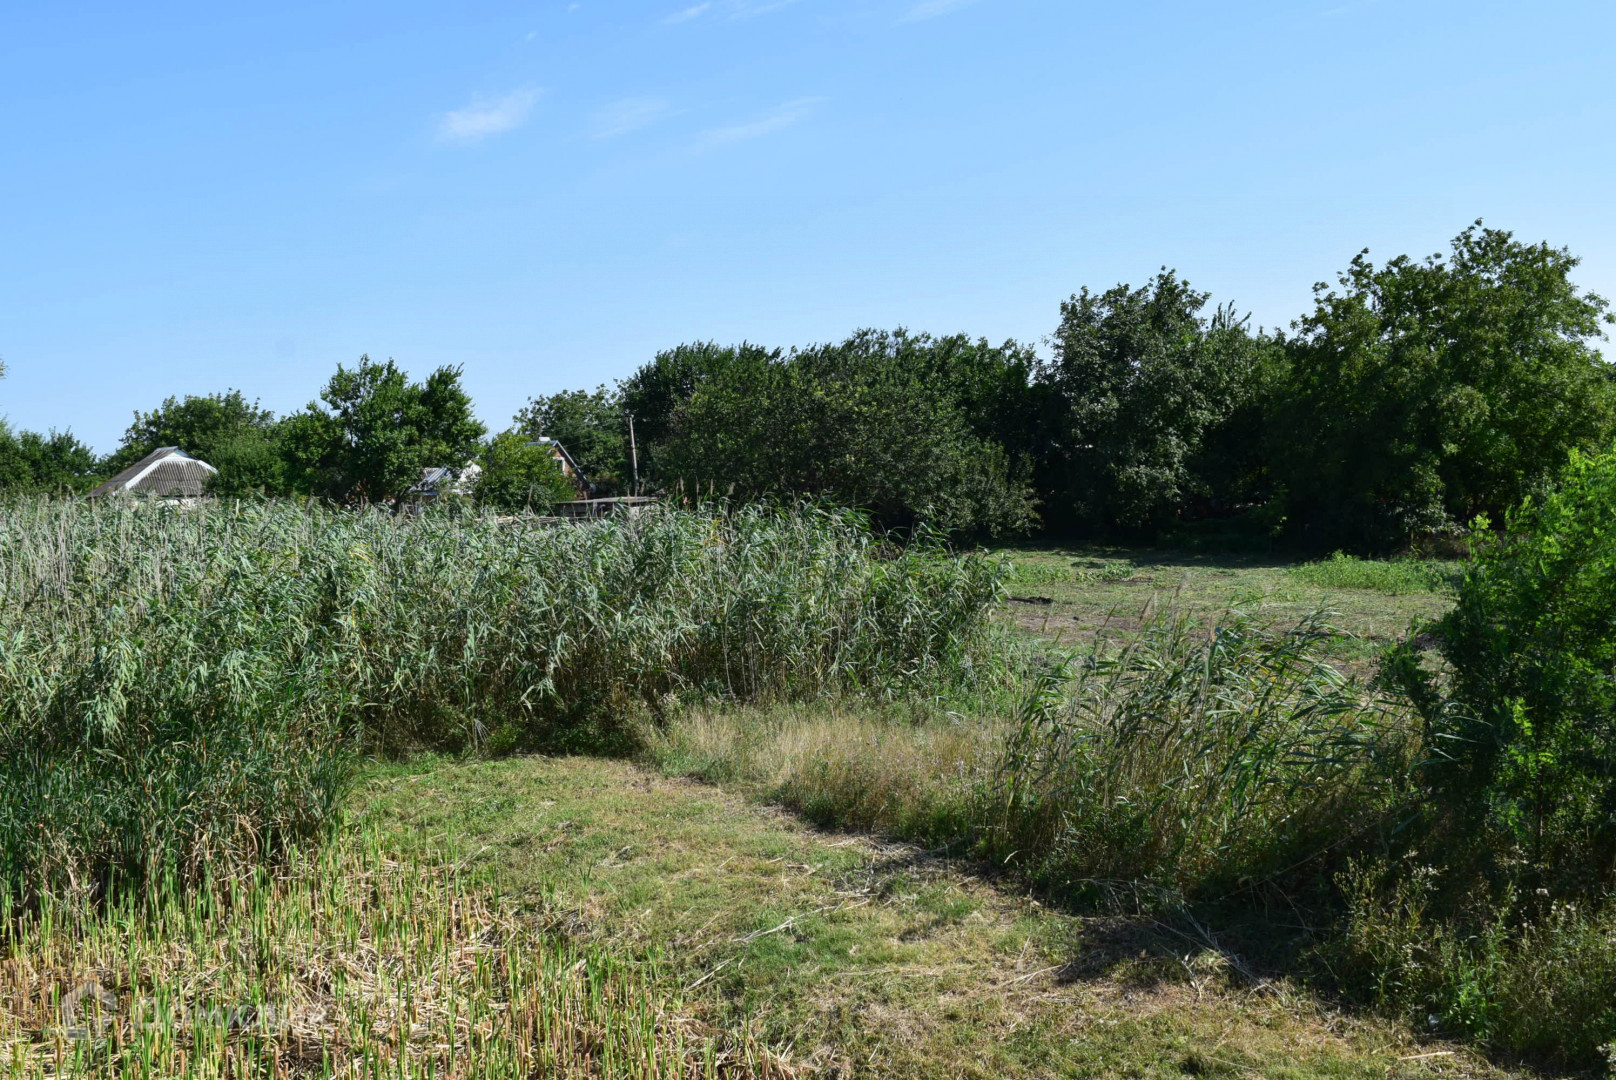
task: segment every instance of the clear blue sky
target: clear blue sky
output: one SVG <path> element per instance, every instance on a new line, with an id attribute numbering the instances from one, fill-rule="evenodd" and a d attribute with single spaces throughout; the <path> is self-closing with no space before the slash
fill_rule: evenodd
<path id="1" fill-rule="evenodd" d="M 485 422 L 501 428 L 529 395 L 610 381 L 683 339 L 807 344 L 869 325 L 1039 341 L 1054 328 L 1060 299 L 1081 287 L 1141 281 L 1165 263 L 1269 325 L 1287 323 L 1360 247 L 1380 257 L 1434 252 L 1474 218 L 1574 249 L 1585 288 L 1616 294 L 1616 3 L 1438 0 L 1296 0 L 1223 4 L 1137 0 L 463 0 L 459 2 L 105 3 L 0 1 L 0 359 L 0 412 L 18 427 L 69 428 L 103 452 L 113 447 L 134 410 L 175 395 L 237 387 L 281 413 L 308 402 L 340 360 L 392 357 L 414 374 L 459 363 Z"/>

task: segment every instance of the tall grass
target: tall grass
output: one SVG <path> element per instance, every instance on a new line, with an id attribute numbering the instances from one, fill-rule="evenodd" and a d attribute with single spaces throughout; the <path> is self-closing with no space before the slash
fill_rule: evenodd
<path id="1" fill-rule="evenodd" d="M 1065 673 L 1048 673 L 1007 741 L 983 815 L 984 842 L 1000 858 L 1017 858 L 1026 872 L 1058 891 L 1079 891 L 1113 882 L 1145 884 L 1193 898 L 1281 872 L 1373 821 L 1399 785 L 1413 747 L 1402 711 L 1380 702 L 1320 657 L 1321 647 L 1337 634 L 1314 619 L 1278 633 L 1236 613 L 1207 628 L 1179 612 L 1153 618 L 1119 648 L 1098 642 Z"/>
<path id="2" fill-rule="evenodd" d="M 923 544 L 893 550 L 853 518 L 821 512 L 670 512 L 561 530 L 475 517 L 405 520 L 277 504 L 197 507 L 33 502 L 0 507 L 0 894 L 34 903 L 45 893 L 102 895 L 113 881 L 171 872 L 185 878 L 256 863 L 328 829 L 343 788 L 350 751 L 519 746 L 598 737 L 626 713 L 657 712 L 679 695 L 754 700 L 810 698 L 834 691 L 883 692 L 966 677 L 1002 568 L 984 557 L 955 558 Z"/>
<path id="3" fill-rule="evenodd" d="M 674 723 L 652 748 L 666 768 L 745 784 L 826 824 L 888 832 L 987 858 L 1072 899 L 1111 900 L 1119 886 L 1139 896 L 1203 899 L 1284 873 L 1385 820 L 1385 811 L 1405 793 L 1418 730 L 1403 706 L 1386 701 L 1321 658 L 1336 633 L 1314 619 L 1290 629 L 1274 629 L 1233 613 L 1208 628 L 1181 612 L 1155 614 L 1120 644 L 1101 639 L 1063 665 L 1024 656 L 1019 710 L 1001 689 L 957 696 L 913 717 L 894 717 L 863 707 L 701 710 Z"/>

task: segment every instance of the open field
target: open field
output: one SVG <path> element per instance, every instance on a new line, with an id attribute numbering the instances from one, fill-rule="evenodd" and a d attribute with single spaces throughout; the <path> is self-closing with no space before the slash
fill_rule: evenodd
<path id="1" fill-rule="evenodd" d="M 1107 548 L 1021 547 L 1000 551 L 1012 560 L 1005 611 L 1016 630 L 1068 642 L 1089 640 L 1096 635 L 1118 640 L 1137 629 L 1147 612 L 1164 608 L 1182 609 L 1202 623 L 1232 609 L 1247 612 L 1275 625 L 1292 625 L 1313 613 L 1326 612 L 1330 624 L 1352 636 L 1332 644 L 1331 654 L 1363 673 L 1382 648 L 1404 637 L 1412 623 L 1436 617 L 1449 607 L 1461 564 L 1446 562 L 1367 563 L 1347 559 L 1345 569 L 1327 560 L 1308 563 L 1276 556 Z M 1350 573 L 1361 566 L 1371 568 L 1369 573 Z"/>
<path id="2" fill-rule="evenodd" d="M 244 595 L 277 595 L 310 634 L 340 641 L 364 687 L 344 688 L 367 729 L 283 721 L 302 761 L 403 735 L 422 707 L 382 671 L 397 656 L 421 675 L 454 656 L 431 698 L 459 731 L 506 731 L 504 747 L 569 740 L 598 756 L 497 756 L 470 737 L 450 757 L 414 751 L 346 766 L 331 813 L 272 848 L 243 843 L 185 860 L 152 860 L 86 882 L 75 849 L 45 847 L 10 807 L 18 868 L 38 849 L 71 888 L 40 888 L 15 875 L 0 904 L 0 1076 L 358 1076 L 977 1077 L 1251 1075 L 1282 1077 L 1503 1076 L 1511 1072 L 1407 1022 L 1340 1005 L 1319 988 L 1320 934 L 1294 902 L 1331 881 L 1337 844 L 1375 827 L 1400 800 L 1415 731 L 1404 708 L 1368 692 L 1361 677 L 1407 622 L 1443 611 L 1454 570 L 1445 564 L 1316 563 L 1045 549 L 963 560 L 876 548 L 832 520 L 709 522 L 686 517 L 576 534 L 584 558 L 555 570 L 559 540 L 423 522 L 412 532 L 275 514 L 241 519 L 91 519 L 124 542 L 200 543 L 206 525 L 242 552 L 275 538 L 283 585 L 228 557 L 184 570 L 156 558 L 116 580 L 75 570 L 92 545 L 4 565 L 12 587 L 72 613 L 75 588 L 149 597 L 118 646 L 136 656 L 142 628 L 198 616 L 233 633 L 273 688 L 293 651 L 253 627 Z M 186 732 L 162 728 L 157 706 L 185 701 L 204 739 L 220 739 L 265 690 L 216 671 L 195 633 L 163 661 L 190 681 L 122 674 L 122 708 L 141 725 L 56 733 L 64 757 L 86 736 L 101 755 L 133 735 L 148 754 L 183 756 Z M 554 692 L 526 714 L 527 732 L 476 707 L 477 685 L 512 688 L 542 665 L 610 698 L 606 713 Z M 548 638 L 514 606 L 516 573 L 551 596 L 605 571 L 616 589 Z M 126 852 L 171 841 L 141 785 L 128 784 Z M 610 615 L 621 607 L 658 631 L 660 652 L 628 648 L 629 667 L 594 660 L 593 647 L 626 648 L 637 635 Z M 71 669 L 19 634 L 9 678 L 29 660 L 60 681 Z M 94 657 L 99 623 L 63 622 L 57 639 Z M 1231 883 L 1279 909 L 1222 918 Z M 775 589 L 766 606 L 724 582 L 734 568 Z M 10 736 L 25 745 L 29 716 L 65 716 L 66 691 L 50 691 L 57 712 L 14 713 Z M 505 578 L 446 560 L 471 542 Z M 59 537 L 86 522 L 36 519 L 37 537 Z M 1001 574 L 1009 595 L 984 631 L 984 609 Z M 229 792 L 209 792 L 217 820 L 229 820 Z M 469 630 L 453 613 L 468 605 L 488 620 Z M 834 604 L 798 602 L 834 580 Z M 1322 609 L 1347 636 L 1306 623 Z M 61 812 L 44 790 L 30 812 Z M 274 757 L 246 759 L 273 781 Z M 497 620 L 482 597 L 506 597 Z"/>

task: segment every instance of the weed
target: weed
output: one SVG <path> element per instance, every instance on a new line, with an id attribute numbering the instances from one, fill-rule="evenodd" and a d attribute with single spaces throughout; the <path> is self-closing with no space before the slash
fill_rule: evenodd
<path id="1" fill-rule="evenodd" d="M 1290 567 L 1289 574 L 1304 584 L 1320 588 L 1365 590 L 1398 596 L 1432 593 L 1452 596 L 1455 592 L 1463 575 L 1462 563 L 1412 559 L 1380 560 L 1363 559 L 1337 552 L 1327 559 Z"/>

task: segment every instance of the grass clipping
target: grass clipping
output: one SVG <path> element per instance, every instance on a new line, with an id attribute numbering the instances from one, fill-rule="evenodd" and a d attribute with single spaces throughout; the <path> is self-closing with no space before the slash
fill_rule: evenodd
<path id="1" fill-rule="evenodd" d="M 373 841 L 349 837 L 318 855 L 296 857 L 283 873 L 258 872 L 187 894 L 159 889 L 168 899 L 130 898 L 96 914 L 50 906 L 11 919 L 0 959 L 0 1074 L 5 1080 L 69 1076 L 622 1077 L 783 1077 L 795 1071 L 748 1037 L 720 1032 L 693 1016 L 649 971 L 624 964 L 549 932 L 545 925 L 462 887 L 452 864 L 392 859 Z"/>

